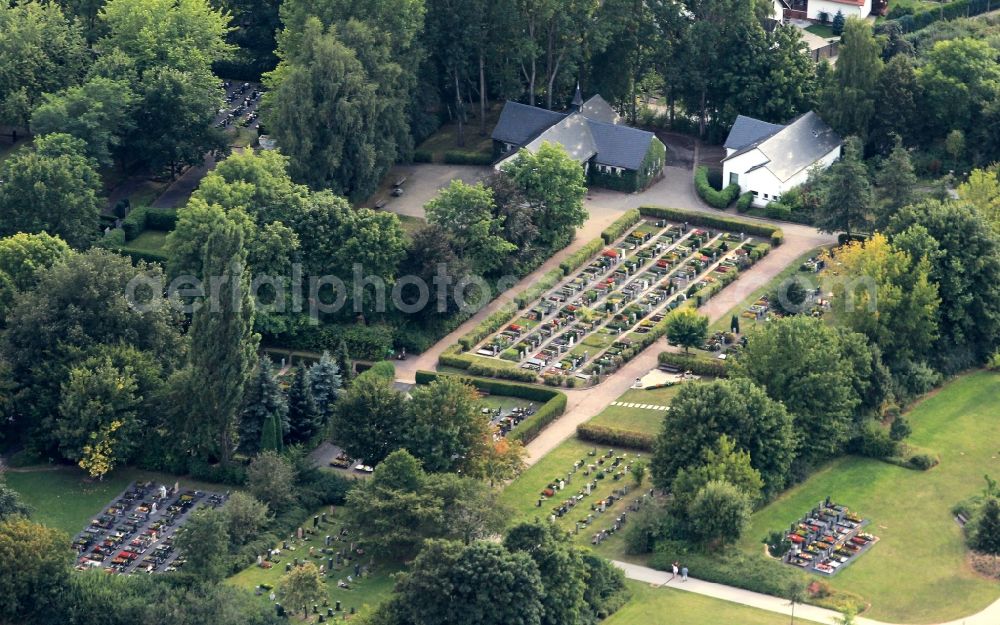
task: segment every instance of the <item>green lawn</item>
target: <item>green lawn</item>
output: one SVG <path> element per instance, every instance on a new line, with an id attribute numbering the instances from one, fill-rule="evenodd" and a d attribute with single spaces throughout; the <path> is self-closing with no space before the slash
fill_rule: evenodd
<path id="1" fill-rule="evenodd" d="M 459 148 L 457 144 L 458 124 L 453 122 L 446 122 L 433 134 L 417 147 L 417 151 L 426 151 L 432 154 L 434 162 L 443 162 L 445 152 L 452 151 L 463 152 L 469 154 L 479 154 L 492 155 L 493 143 L 490 135 L 499 118 L 500 108 L 495 107 L 487 111 L 486 122 L 486 135 L 480 135 L 479 131 L 478 106 L 474 110 L 468 109 L 469 119 L 464 128 L 465 146 Z"/>
<path id="2" fill-rule="evenodd" d="M 406 233 L 411 236 L 417 231 L 426 225 L 426 220 L 418 217 L 403 215 L 396 215 L 400 222 L 401 226 Z"/>
<path id="3" fill-rule="evenodd" d="M 968 568 L 961 530 L 951 515 L 950 507 L 984 488 L 983 474 L 1000 475 L 1000 423 L 995 414 L 996 397 L 1000 394 L 1000 374 L 977 372 L 958 378 L 920 403 L 907 415 L 914 430 L 910 442 L 940 454 L 941 464 L 928 472 L 913 471 L 866 458 L 847 457 L 834 461 L 755 514 L 740 546 L 749 553 L 761 554 L 761 540 L 768 532 L 786 527 L 827 495 L 872 521 L 870 531 L 881 539 L 879 543 L 831 580 L 831 586 L 863 595 L 872 605 L 867 617 L 891 622 L 930 623 L 950 620 L 980 611 L 1000 596 L 1000 585 L 977 576 Z"/>
<path id="4" fill-rule="evenodd" d="M 837 38 L 830 25 L 817 24 L 813 24 L 808 27 L 805 30 L 822 38 L 827 39 Z"/>
<path id="5" fill-rule="evenodd" d="M 126 247 L 154 253 L 163 252 L 163 248 L 166 240 L 167 232 L 155 230 L 144 230 L 134 239 L 126 243 Z"/>
<path id="6" fill-rule="evenodd" d="M 365 605 L 372 609 L 390 596 L 394 585 L 392 574 L 400 570 L 399 566 L 395 564 L 389 565 L 377 562 L 371 568 L 368 575 L 360 579 L 355 578 L 349 589 L 340 588 L 337 583 L 339 579 L 345 581 L 348 575 L 353 575 L 353 563 L 345 562 L 338 570 L 335 565 L 334 574 L 327 576 L 326 589 L 330 607 L 334 607 L 337 600 L 342 601 L 342 608 L 348 612 L 352 607 L 363 614 Z M 319 536 L 296 545 L 295 551 L 284 552 L 280 563 L 269 569 L 265 569 L 254 565 L 229 578 L 227 583 L 250 590 L 261 584 L 267 584 L 280 590 L 280 579 L 285 573 L 285 564 L 295 558 L 308 559 L 309 545 L 317 548 L 313 562 L 318 566 L 325 563 L 328 556 L 318 553 L 324 544 Z M 338 527 L 336 521 L 343 508 L 337 507 L 332 517 L 333 527 Z M 369 559 L 365 558 L 361 564 L 369 565 Z M 261 600 L 269 601 L 266 592 Z M 321 512 L 328 512 L 325 507 Z M 342 543 L 334 543 L 342 547 Z M 309 515 L 305 521 L 313 516 Z"/>
<path id="7" fill-rule="evenodd" d="M 669 622 L 684 625 L 719 625 L 724 623 L 737 625 L 787 625 L 790 619 L 783 615 L 667 587 L 654 587 L 645 583 L 629 581 L 628 586 L 633 596 L 620 610 L 604 621 L 602 625 L 632 625 Z M 797 623 L 811 623 L 796 618 Z"/>
<path id="8" fill-rule="evenodd" d="M 609 405 L 588 423 L 656 435 L 659 432 L 665 412 L 662 411 Z M 636 403 L 667 406 L 680 389 L 680 385 L 649 390 L 641 389 L 630 389 L 615 401 L 626 403 Z"/>
<path id="9" fill-rule="evenodd" d="M 144 180 L 129 196 L 129 202 L 131 207 L 149 206 L 161 195 L 168 185 L 168 181 L 148 180 Z"/>
<path id="10" fill-rule="evenodd" d="M 9 472 L 4 475 L 9 486 L 18 491 L 33 510 L 32 520 L 63 531 L 72 536 L 83 530 L 94 516 L 98 514 L 121 492 L 133 481 L 154 481 L 171 484 L 178 480 L 183 487 L 226 492 L 230 487 L 158 473 L 129 468 L 114 471 L 102 481 L 92 481 L 80 470 L 70 467 L 58 467 L 53 470 L 45 469 L 26 472 Z"/>

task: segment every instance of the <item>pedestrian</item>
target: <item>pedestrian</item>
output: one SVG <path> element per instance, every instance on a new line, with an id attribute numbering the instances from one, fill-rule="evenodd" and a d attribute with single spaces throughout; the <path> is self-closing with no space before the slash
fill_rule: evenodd
<path id="1" fill-rule="evenodd" d="M 688 569 L 685 565 L 681 570 L 682 576 L 682 582 L 686 582 L 688 579 Z"/>
<path id="2" fill-rule="evenodd" d="M 672 572 L 673 574 L 671 580 L 672 580 L 677 577 L 677 576 L 679 572 L 679 563 L 675 561 L 672 566 Z"/>

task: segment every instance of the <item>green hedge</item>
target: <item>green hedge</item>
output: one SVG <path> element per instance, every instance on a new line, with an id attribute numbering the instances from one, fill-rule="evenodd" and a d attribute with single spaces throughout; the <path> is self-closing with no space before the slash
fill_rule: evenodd
<path id="1" fill-rule="evenodd" d="M 134 239 L 146 228 L 147 207 L 134 207 L 122 221 L 122 228 L 124 232 L 126 241 L 130 241 Z"/>
<path id="2" fill-rule="evenodd" d="M 649 560 L 649 567 L 665 571 L 671 570 L 673 562 L 682 561 L 698 579 L 745 589 L 774 596 L 784 596 L 791 582 L 797 579 L 807 583 L 813 579 L 801 571 L 759 554 L 744 554 L 734 549 L 724 554 L 711 555 L 678 542 L 668 541 L 658 545 L 656 551 Z M 864 600 L 860 596 L 844 591 L 837 590 L 832 594 L 822 598 L 808 596 L 805 602 L 839 611 L 849 607 L 858 610 L 866 608 Z"/>
<path id="3" fill-rule="evenodd" d="M 342 341 L 346 344 L 348 351 L 353 358 L 363 360 L 382 360 L 392 350 L 394 343 L 394 327 L 384 324 L 376 324 L 368 325 L 327 323 L 313 326 L 304 322 L 285 332 L 266 337 L 266 345 L 270 347 L 279 347 L 297 350 L 320 352 L 326 350 L 333 352 L 338 349 Z"/>
<path id="4" fill-rule="evenodd" d="M 753 199 L 753 193 L 749 191 L 739 196 L 736 204 L 736 208 L 739 213 L 745 213 L 750 207 L 752 203 Z"/>
<path id="5" fill-rule="evenodd" d="M 528 369 L 512 366 L 499 365 L 495 366 L 477 361 L 471 361 L 466 369 L 470 374 L 514 380 L 525 382 L 534 382 L 537 378 L 537 373 Z"/>
<path id="6" fill-rule="evenodd" d="M 909 15 L 904 15 L 894 20 L 901 28 L 903 33 L 909 33 L 924 28 L 937 21 L 954 19 L 978 15 L 999 8 L 994 0 L 953 0 L 955 1 Z"/>
<path id="7" fill-rule="evenodd" d="M 645 216 L 674 221 L 684 221 L 696 226 L 710 227 L 762 237 L 769 237 L 772 246 L 779 246 L 783 241 L 783 231 L 778 227 L 767 224 L 695 211 L 672 208 L 651 206 L 643 206 L 639 208 L 641 214 Z"/>
<path id="8" fill-rule="evenodd" d="M 166 208 L 147 208 L 145 225 L 146 229 L 165 231 L 171 231 L 175 229 L 178 217 L 176 209 Z"/>
<path id="9" fill-rule="evenodd" d="M 417 384 L 426 384 L 442 377 L 460 377 L 480 390 L 495 394 L 516 397 L 536 402 L 543 402 L 536 412 L 517 426 L 511 434 L 512 438 L 526 444 L 532 440 L 549 424 L 565 412 L 567 398 L 564 393 L 546 388 L 479 378 L 466 378 L 449 374 L 424 371 L 418 371 L 415 376 Z"/>
<path id="10" fill-rule="evenodd" d="M 704 166 L 700 166 L 696 169 L 694 181 L 697 193 L 703 200 L 711 206 L 718 209 L 725 209 L 735 200 L 739 194 L 739 186 L 735 184 L 731 184 L 727 186 L 720 191 L 713 188 L 708 180 L 708 168 Z"/>
<path id="11" fill-rule="evenodd" d="M 605 244 L 610 244 L 620 237 L 630 228 L 641 220 L 641 215 L 638 209 L 630 209 L 617 219 L 600 233 Z"/>
<path id="12" fill-rule="evenodd" d="M 561 262 L 559 266 L 564 275 L 568 275 L 580 267 L 603 250 L 605 246 L 605 242 L 603 238 L 597 238 L 589 242 Z"/>
<path id="13" fill-rule="evenodd" d="M 514 300 L 519 309 L 524 309 L 532 302 L 542 296 L 545 292 L 553 287 L 561 281 L 564 276 L 563 272 L 561 268 L 556 268 L 546 273 L 531 286 L 515 296 Z"/>
<path id="14" fill-rule="evenodd" d="M 510 322 L 516 315 L 519 309 L 515 303 L 507 303 L 487 317 L 472 330 L 463 336 L 459 338 L 458 343 L 466 350 L 470 350 L 477 344 L 491 334 Z"/>
<path id="15" fill-rule="evenodd" d="M 654 449 L 656 436 L 640 432 L 585 423 L 577 426 L 577 436 L 582 440 L 612 447 L 621 447 L 650 452 Z"/>
<path id="16" fill-rule="evenodd" d="M 684 370 L 689 370 L 696 375 L 716 377 L 722 378 L 728 375 L 726 361 L 715 359 L 710 359 L 673 352 L 661 352 L 658 356 L 658 362 L 661 364 L 667 364 L 675 366 Z"/>
<path id="17" fill-rule="evenodd" d="M 413 162 L 418 163 L 431 163 L 433 160 L 433 155 L 431 151 L 419 149 L 414 151 L 413 156 Z"/>
<path id="18" fill-rule="evenodd" d="M 493 158 L 492 154 L 486 153 L 472 153 L 454 150 L 444 152 L 444 162 L 447 164 L 485 166 L 490 166 L 493 162 Z"/>
<path id="19" fill-rule="evenodd" d="M 164 264 L 169 260 L 166 254 L 132 248 L 127 246 L 118 246 L 117 251 L 124 255 L 130 256 L 133 261 L 139 261 L 154 262 Z"/>

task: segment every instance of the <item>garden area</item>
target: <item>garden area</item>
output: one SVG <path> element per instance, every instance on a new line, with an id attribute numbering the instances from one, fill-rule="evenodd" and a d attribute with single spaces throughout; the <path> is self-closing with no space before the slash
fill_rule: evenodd
<path id="1" fill-rule="evenodd" d="M 831 586 L 861 595 L 872 605 L 866 617 L 893 622 L 936 623 L 978 612 L 1000 596 L 1000 587 L 970 569 L 961 529 L 950 508 L 981 489 L 983 473 L 1000 473 L 1000 459 L 995 442 L 1000 439 L 1000 427 L 992 408 L 1000 388 L 1000 374 L 977 372 L 960 377 L 920 402 L 906 415 L 914 431 L 909 440 L 914 445 L 933 450 L 940 456 L 941 464 L 927 471 L 908 469 L 877 460 L 850 456 L 833 461 L 753 515 L 751 523 L 739 545 L 748 556 L 761 554 L 761 541 L 773 530 L 787 527 L 831 493 L 838 501 L 862 511 L 871 522 L 869 532 L 879 535 L 878 547 L 829 581 Z"/>

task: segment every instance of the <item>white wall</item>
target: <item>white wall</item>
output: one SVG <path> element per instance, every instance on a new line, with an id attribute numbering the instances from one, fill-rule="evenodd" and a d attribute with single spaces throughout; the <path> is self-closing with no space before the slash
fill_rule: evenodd
<path id="1" fill-rule="evenodd" d="M 844 14 L 845 18 L 853 16 L 861 18 L 865 18 L 871 13 L 871 8 L 872 0 L 866 0 L 863 6 L 842 3 L 829 0 L 808 0 L 807 11 L 807 18 L 815 20 L 819 20 L 819 13 L 826 12 L 831 21 L 839 10 Z"/>
<path id="2" fill-rule="evenodd" d="M 828 167 L 840 156 L 840 146 L 826 154 L 814 164 L 801 170 L 784 182 L 780 181 L 767 167 L 762 167 L 749 171 L 766 160 L 764 155 L 756 149 L 728 161 L 723 162 L 723 186 L 729 185 L 730 173 L 737 173 L 741 194 L 750 191 L 758 192 L 753 201 L 753 205 L 759 207 L 765 206 L 777 196 L 779 197 L 785 192 L 800 185 L 808 179 L 809 171 L 817 165 L 823 169 Z"/>

